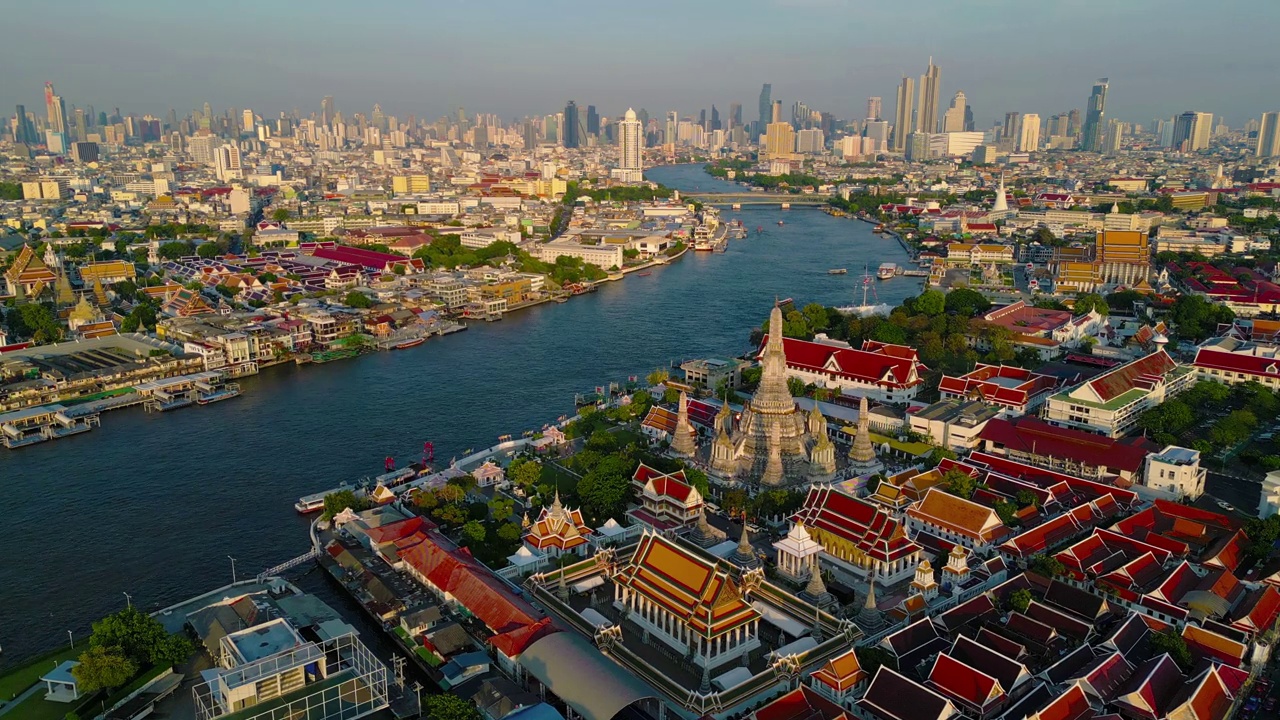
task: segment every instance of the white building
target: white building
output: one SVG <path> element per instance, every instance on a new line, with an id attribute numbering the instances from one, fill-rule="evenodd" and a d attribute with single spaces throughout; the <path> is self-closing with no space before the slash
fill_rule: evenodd
<path id="1" fill-rule="evenodd" d="M 777 553 L 777 568 L 780 573 L 796 581 L 803 581 L 808 579 L 818 562 L 823 549 L 822 545 L 811 538 L 802 523 L 796 522 L 785 537 L 772 544 Z"/>
<path id="2" fill-rule="evenodd" d="M 234 179 L 243 179 L 243 172 L 241 161 L 241 154 L 239 148 L 234 145 L 226 144 L 217 149 L 215 156 L 216 173 L 219 180 L 225 182 Z"/>
<path id="3" fill-rule="evenodd" d="M 1200 453 L 1196 450 L 1175 446 L 1168 446 L 1159 453 L 1147 456 L 1143 484 L 1154 489 L 1172 493 L 1194 500 L 1203 494 L 1206 472 L 1200 465 Z"/>
<path id="4" fill-rule="evenodd" d="M 617 170 L 618 179 L 627 182 L 640 182 L 643 178 L 643 164 L 644 130 L 633 109 L 629 108 L 625 114 L 624 119 L 618 123 L 617 133 L 619 149 L 619 164 Z"/>
<path id="5" fill-rule="evenodd" d="M 1034 152 L 1039 149 L 1040 129 L 1040 119 L 1038 114 L 1026 114 L 1022 116 L 1021 125 L 1021 129 L 1017 146 L 1018 151 L 1023 152 Z"/>
<path id="6" fill-rule="evenodd" d="M 606 270 L 613 267 L 622 268 L 624 258 L 622 245 L 583 245 L 574 240 L 558 240 L 538 246 L 537 250 L 542 261 L 554 263 L 558 257 L 564 256 L 577 258 Z"/>
<path id="7" fill-rule="evenodd" d="M 1268 472 L 1263 481 L 1258 510 L 1259 518 L 1266 518 L 1280 512 L 1280 470 Z"/>

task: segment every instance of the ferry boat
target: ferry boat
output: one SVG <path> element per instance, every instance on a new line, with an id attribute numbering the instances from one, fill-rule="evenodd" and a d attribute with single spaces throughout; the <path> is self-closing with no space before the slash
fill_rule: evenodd
<path id="1" fill-rule="evenodd" d="M 198 394 L 196 402 L 199 406 L 207 405 L 236 397 L 241 394 L 238 384 L 232 383 L 218 388 L 210 392 Z"/>
<path id="2" fill-rule="evenodd" d="M 893 263 L 884 263 L 879 266 L 876 276 L 879 280 L 885 280 L 893 278 L 897 272 L 897 266 Z"/>
<path id="3" fill-rule="evenodd" d="M 410 339 L 394 344 L 391 349 L 398 350 L 410 348 L 423 344 L 425 341 L 425 337 L 419 337 Z"/>
<path id="4" fill-rule="evenodd" d="M 651 271 L 644 271 L 637 274 L 638 277 L 647 277 L 651 275 Z"/>
<path id="5" fill-rule="evenodd" d="M 862 304 L 854 306 L 836 307 L 838 311 L 861 317 L 868 317 L 878 315 L 889 315 L 893 308 L 890 304 L 880 303 L 868 268 L 864 266 L 864 274 L 862 280 Z M 869 295 L 874 299 L 875 303 L 869 302 Z"/>
<path id="6" fill-rule="evenodd" d="M 848 272 L 846 268 L 838 268 L 836 269 L 830 269 L 827 271 L 829 275 L 844 275 Z"/>
<path id="7" fill-rule="evenodd" d="M 884 224 L 877 224 L 872 232 L 877 234 L 884 233 Z"/>
<path id="8" fill-rule="evenodd" d="M 791 204 L 788 202 L 785 202 L 781 203 L 781 209 L 784 210 L 788 210 L 791 208 Z"/>
<path id="9" fill-rule="evenodd" d="M 741 210 L 741 207 L 742 209 L 741 203 L 732 203 L 731 208 L 732 210 L 737 211 Z"/>
<path id="10" fill-rule="evenodd" d="M 778 222 L 777 220 L 777 225 L 782 226 L 784 225 L 784 221 L 783 220 L 779 220 Z"/>

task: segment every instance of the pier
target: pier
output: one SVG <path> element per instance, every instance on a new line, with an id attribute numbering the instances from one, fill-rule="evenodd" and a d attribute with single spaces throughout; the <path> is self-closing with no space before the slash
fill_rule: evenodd
<path id="1" fill-rule="evenodd" d="M 53 404 L 0 414 L 0 441 L 6 447 L 12 449 L 85 432 L 100 424 L 98 412 L 75 413 L 62 405 Z"/>
<path id="2" fill-rule="evenodd" d="M 237 383 L 226 383 L 224 374 L 216 371 L 204 372 L 152 381 L 137 386 L 136 390 L 143 399 L 145 409 L 149 412 L 162 412 L 180 408 L 195 404 L 205 405 L 238 396 L 241 392 Z"/>

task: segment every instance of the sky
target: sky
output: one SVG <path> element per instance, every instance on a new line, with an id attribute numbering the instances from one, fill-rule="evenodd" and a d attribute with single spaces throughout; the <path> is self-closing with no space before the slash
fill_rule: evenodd
<path id="1" fill-rule="evenodd" d="M 567 100 L 596 105 L 602 115 L 620 115 L 629 105 L 658 117 L 670 109 L 691 116 L 715 103 L 725 118 L 730 102 L 740 102 L 747 121 L 755 119 L 761 83 L 770 82 L 787 115 L 796 99 L 842 118 L 863 118 L 868 96 L 879 95 L 891 117 L 896 85 L 904 74 L 922 75 L 931 55 L 941 70 L 940 110 L 962 89 L 981 128 L 1010 111 L 1048 115 L 1084 107 L 1095 78 L 1110 77 L 1107 115 L 1142 124 L 1188 110 L 1212 112 L 1236 127 L 1280 106 L 1280 67 L 1270 51 L 1280 19 L 1277 0 L 919 0 L 888 2 L 857 0 L 629 0 L 487 0 L 477 3 L 424 0 L 222 0 L 207 4 L 144 0 L 60 0 L 55 3 L 14 3 L 4 11 L 6 38 L 0 45 L 0 114 L 20 103 L 43 115 L 43 83 L 50 80 L 67 105 L 163 117 L 173 107 L 181 116 L 208 102 L 217 110 L 248 107 L 269 118 L 283 111 L 318 112 L 322 96 L 333 95 L 339 112 L 368 114 L 376 101 L 388 115 L 433 119 L 463 106 L 470 113 L 495 113 L 505 119 L 560 111 Z"/>

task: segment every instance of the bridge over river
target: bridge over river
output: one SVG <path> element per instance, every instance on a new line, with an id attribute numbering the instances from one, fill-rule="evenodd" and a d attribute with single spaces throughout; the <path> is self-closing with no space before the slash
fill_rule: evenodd
<path id="1" fill-rule="evenodd" d="M 696 192 L 683 195 L 687 199 L 713 205 L 726 205 L 739 204 L 743 206 L 754 205 L 780 205 L 787 202 L 792 206 L 816 206 L 825 205 L 830 196 L 823 194 L 802 194 L 780 193 L 750 192 Z"/>

